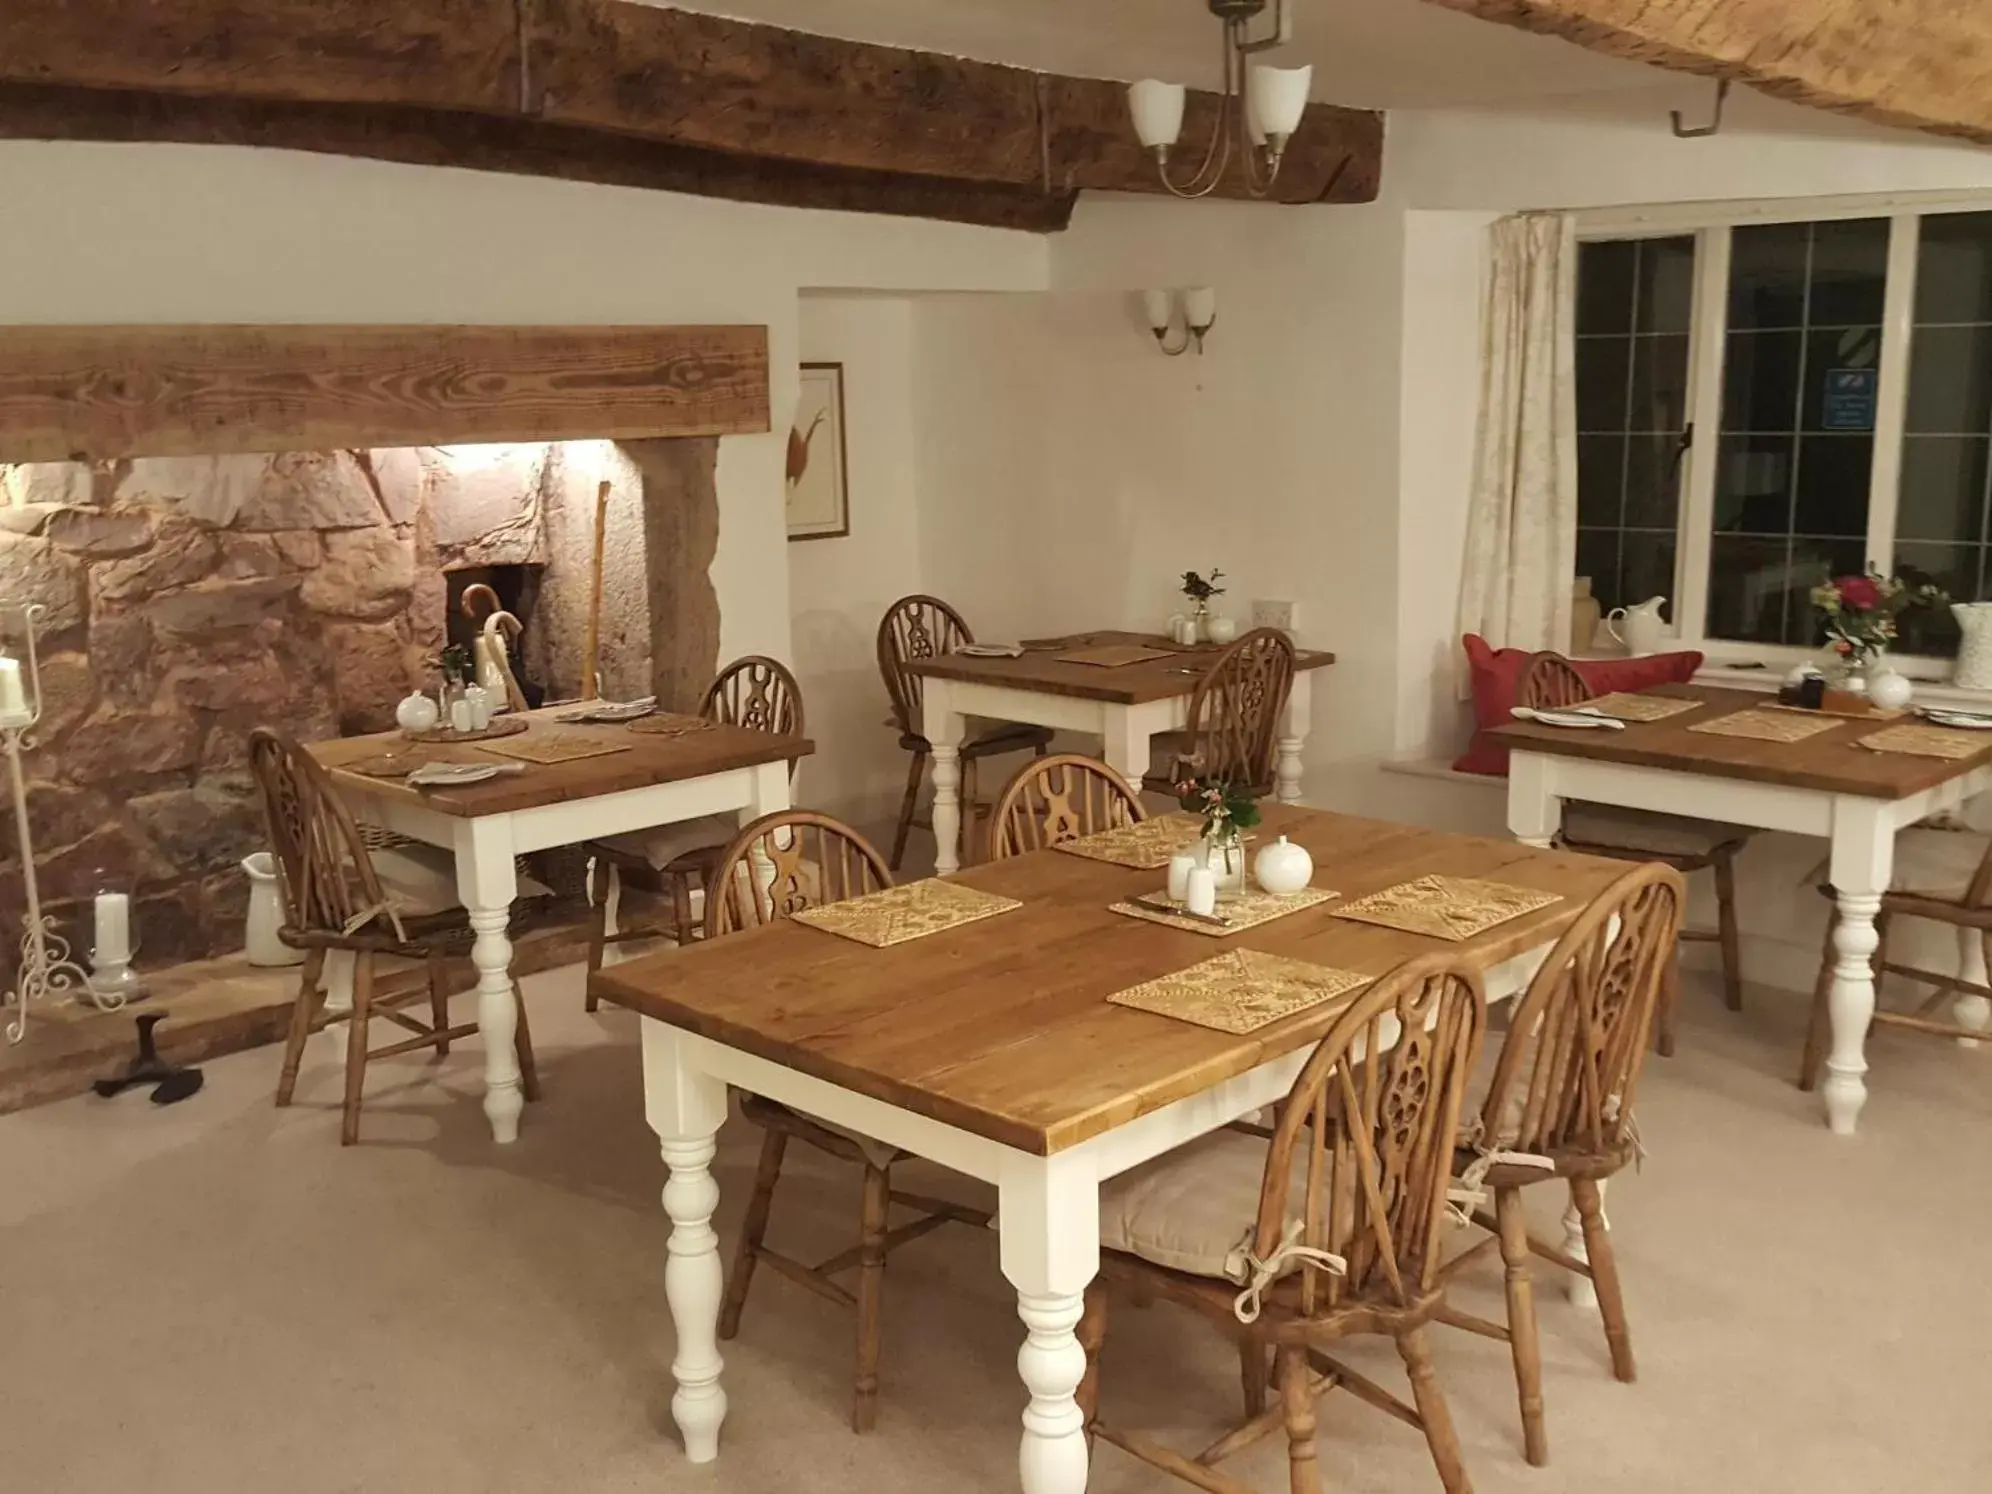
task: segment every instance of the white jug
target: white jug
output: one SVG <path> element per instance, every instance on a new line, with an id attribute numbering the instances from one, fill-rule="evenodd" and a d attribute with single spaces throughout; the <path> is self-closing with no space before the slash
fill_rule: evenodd
<path id="1" fill-rule="evenodd" d="M 274 858 L 270 851 L 252 853 L 240 863 L 250 883 L 245 935 L 245 948 L 249 965 L 260 967 L 281 967 L 302 964 L 307 952 L 284 944 L 278 935 L 284 921 L 284 911 Z"/>
<path id="2" fill-rule="evenodd" d="M 1960 628 L 1961 636 L 1952 682 L 1962 689 L 1992 690 L 1992 602 L 1952 603 L 1951 610 Z"/>
<path id="3" fill-rule="evenodd" d="M 1607 631 L 1633 656 L 1647 655 L 1661 651 L 1665 644 L 1665 623 L 1660 613 L 1666 599 L 1658 595 L 1632 607 L 1615 608 L 1606 618 Z"/>

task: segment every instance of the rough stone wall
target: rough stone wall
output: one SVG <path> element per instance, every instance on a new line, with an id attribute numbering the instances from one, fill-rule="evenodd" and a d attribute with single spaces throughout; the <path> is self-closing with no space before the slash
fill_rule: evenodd
<path id="1" fill-rule="evenodd" d="M 364 451 L 0 467 L 0 605 L 41 601 L 44 716 L 25 764 L 43 900 L 80 950 L 90 942 L 88 900 L 101 884 L 132 892 L 143 967 L 239 948 L 247 888 L 235 863 L 262 843 L 260 807 L 245 769 L 248 730 L 269 724 L 303 740 L 386 728 L 401 695 L 428 680 L 441 642 L 445 567 L 545 559 L 540 509 L 548 449 L 539 444 L 461 464 L 437 449 Z M 21 908 L 19 849 L 7 835 L 0 867 L 0 911 Z M 18 647 L 19 613 L 0 610 L 0 632 Z"/>

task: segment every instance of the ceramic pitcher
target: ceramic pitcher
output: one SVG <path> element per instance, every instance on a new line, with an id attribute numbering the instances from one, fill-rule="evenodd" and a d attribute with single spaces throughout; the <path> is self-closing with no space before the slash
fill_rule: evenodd
<path id="1" fill-rule="evenodd" d="M 1606 626 L 1611 636 L 1622 644 L 1629 654 L 1636 656 L 1660 652 L 1665 643 L 1665 624 L 1660 613 L 1667 599 L 1656 596 L 1634 606 L 1614 609 L 1606 618 Z"/>
<path id="2" fill-rule="evenodd" d="M 1953 603 L 1951 609 L 1961 632 L 1953 679 L 1954 684 L 1963 689 L 1992 690 L 1992 602 Z"/>

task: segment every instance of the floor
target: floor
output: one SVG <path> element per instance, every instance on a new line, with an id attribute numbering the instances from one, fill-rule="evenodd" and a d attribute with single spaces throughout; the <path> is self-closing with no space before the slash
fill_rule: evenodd
<path id="1" fill-rule="evenodd" d="M 945 1231 L 896 1255 L 889 1275 L 882 1419 L 868 1439 L 844 1429 L 850 1329 L 838 1310 L 770 1274 L 757 1282 L 740 1339 L 726 1350 L 731 1413 L 717 1469 L 684 1464 L 669 1431 L 661 1166 L 641 1113 L 633 1018 L 583 1015 L 574 971 L 528 982 L 546 1089 L 515 1148 L 492 1146 L 479 1107 L 475 1045 L 436 1065 L 415 1056 L 376 1066 L 360 1148 L 339 1149 L 331 1041 L 318 1038 L 293 1111 L 270 1108 L 277 1055 L 268 1049 L 213 1061 L 204 1093 L 175 1109 L 84 1097 L 0 1119 L 0 1364 L 8 1487 L 51 1494 L 142 1486 L 153 1494 L 281 1486 L 293 1494 L 380 1490 L 871 1494 L 1012 1489 L 1020 1390 L 1012 1367 L 1021 1332 L 987 1234 Z M 1992 1055 L 1891 1031 L 1872 1044 L 1874 1097 L 1858 1140 L 1835 1140 L 1789 1083 L 1802 1020 L 1797 997 L 1762 991 L 1739 1019 L 1692 990 L 1679 1057 L 1649 1068 L 1640 1109 L 1651 1158 L 1610 1194 L 1642 1373 L 1636 1387 L 1612 1381 L 1595 1321 L 1552 1296 L 1544 1324 L 1553 1466 L 1523 1465 L 1504 1347 L 1441 1329 L 1439 1361 L 1478 1490 L 1557 1494 L 1710 1489 L 1752 1494 L 1982 1491 L 1992 1450 L 1984 1377 L 1992 1295 L 1985 1287 Z M 1161 1306 L 1118 1310 L 1106 1351 L 1104 1403 L 1116 1421 L 1201 1443 L 1235 1405 L 1236 1363 L 1202 1323 Z M 1437 1490 L 1419 1438 L 1358 1402 L 1324 1402 L 1322 1468 L 1335 1491 Z M 803 1162 L 777 1198 L 771 1242 L 829 1254 L 854 1235 L 857 1183 L 832 1164 Z M 721 1142 L 722 1235 L 730 1241 L 753 1162 L 753 1136 L 734 1125 Z M 1102 1494 L 1183 1487 L 1103 1446 L 1091 1486 Z M 1283 1450 L 1270 1440 L 1229 1466 L 1259 1488 L 1285 1489 Z M 1467 1306 L 1494 1309 L 1499 1285 L 1483 1274 L 1466 1289 Z M 1394 1358 L 1355 1355 L 1393 1383 Z"/>

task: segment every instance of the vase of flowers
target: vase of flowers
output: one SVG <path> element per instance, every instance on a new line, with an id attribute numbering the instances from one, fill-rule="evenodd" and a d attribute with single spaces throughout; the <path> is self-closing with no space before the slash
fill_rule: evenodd
<path id="1" fill-rule="evenodd" d="M 1219 584 L 1225 573 L 1214 567 L 1206 577 L 1193 570 L 1183 573 L 1180 590 L 1193 604 L 1193 623 L 1198 641 L 1207 641 L 1210 603 L 1213 598 L 1224 594 L 1225 588 Z"/>
<path id="2" fill-rule="evenodd" d="M 1244 832 L 1261 822 L 1256 800 L 1243 786 L 1224 779 L 1201 777 L 1184 780 L 1176 785 L 1181 808 L 1200 816 L 1202 822 L 1199 848 L 1202 861 L 1214 874 L 1220 900 L 1235 898 L 1243 893 L 1245 880 Z"/>
<path id="3" fill-rule="evenodd" d="M 1839 687 L 1855 694 L 1866 694 L 1869 676 L 1879 671 L 1888 645 L 1898 636 L 1900 615 L 1910 609 L 1945 604 L 1949 597 L 1933 583 L 1883 574 L 1871 565 L 1864 574 L 1834 577 L 1813 588 L 1811 598 L 1840 671 Z"/>

